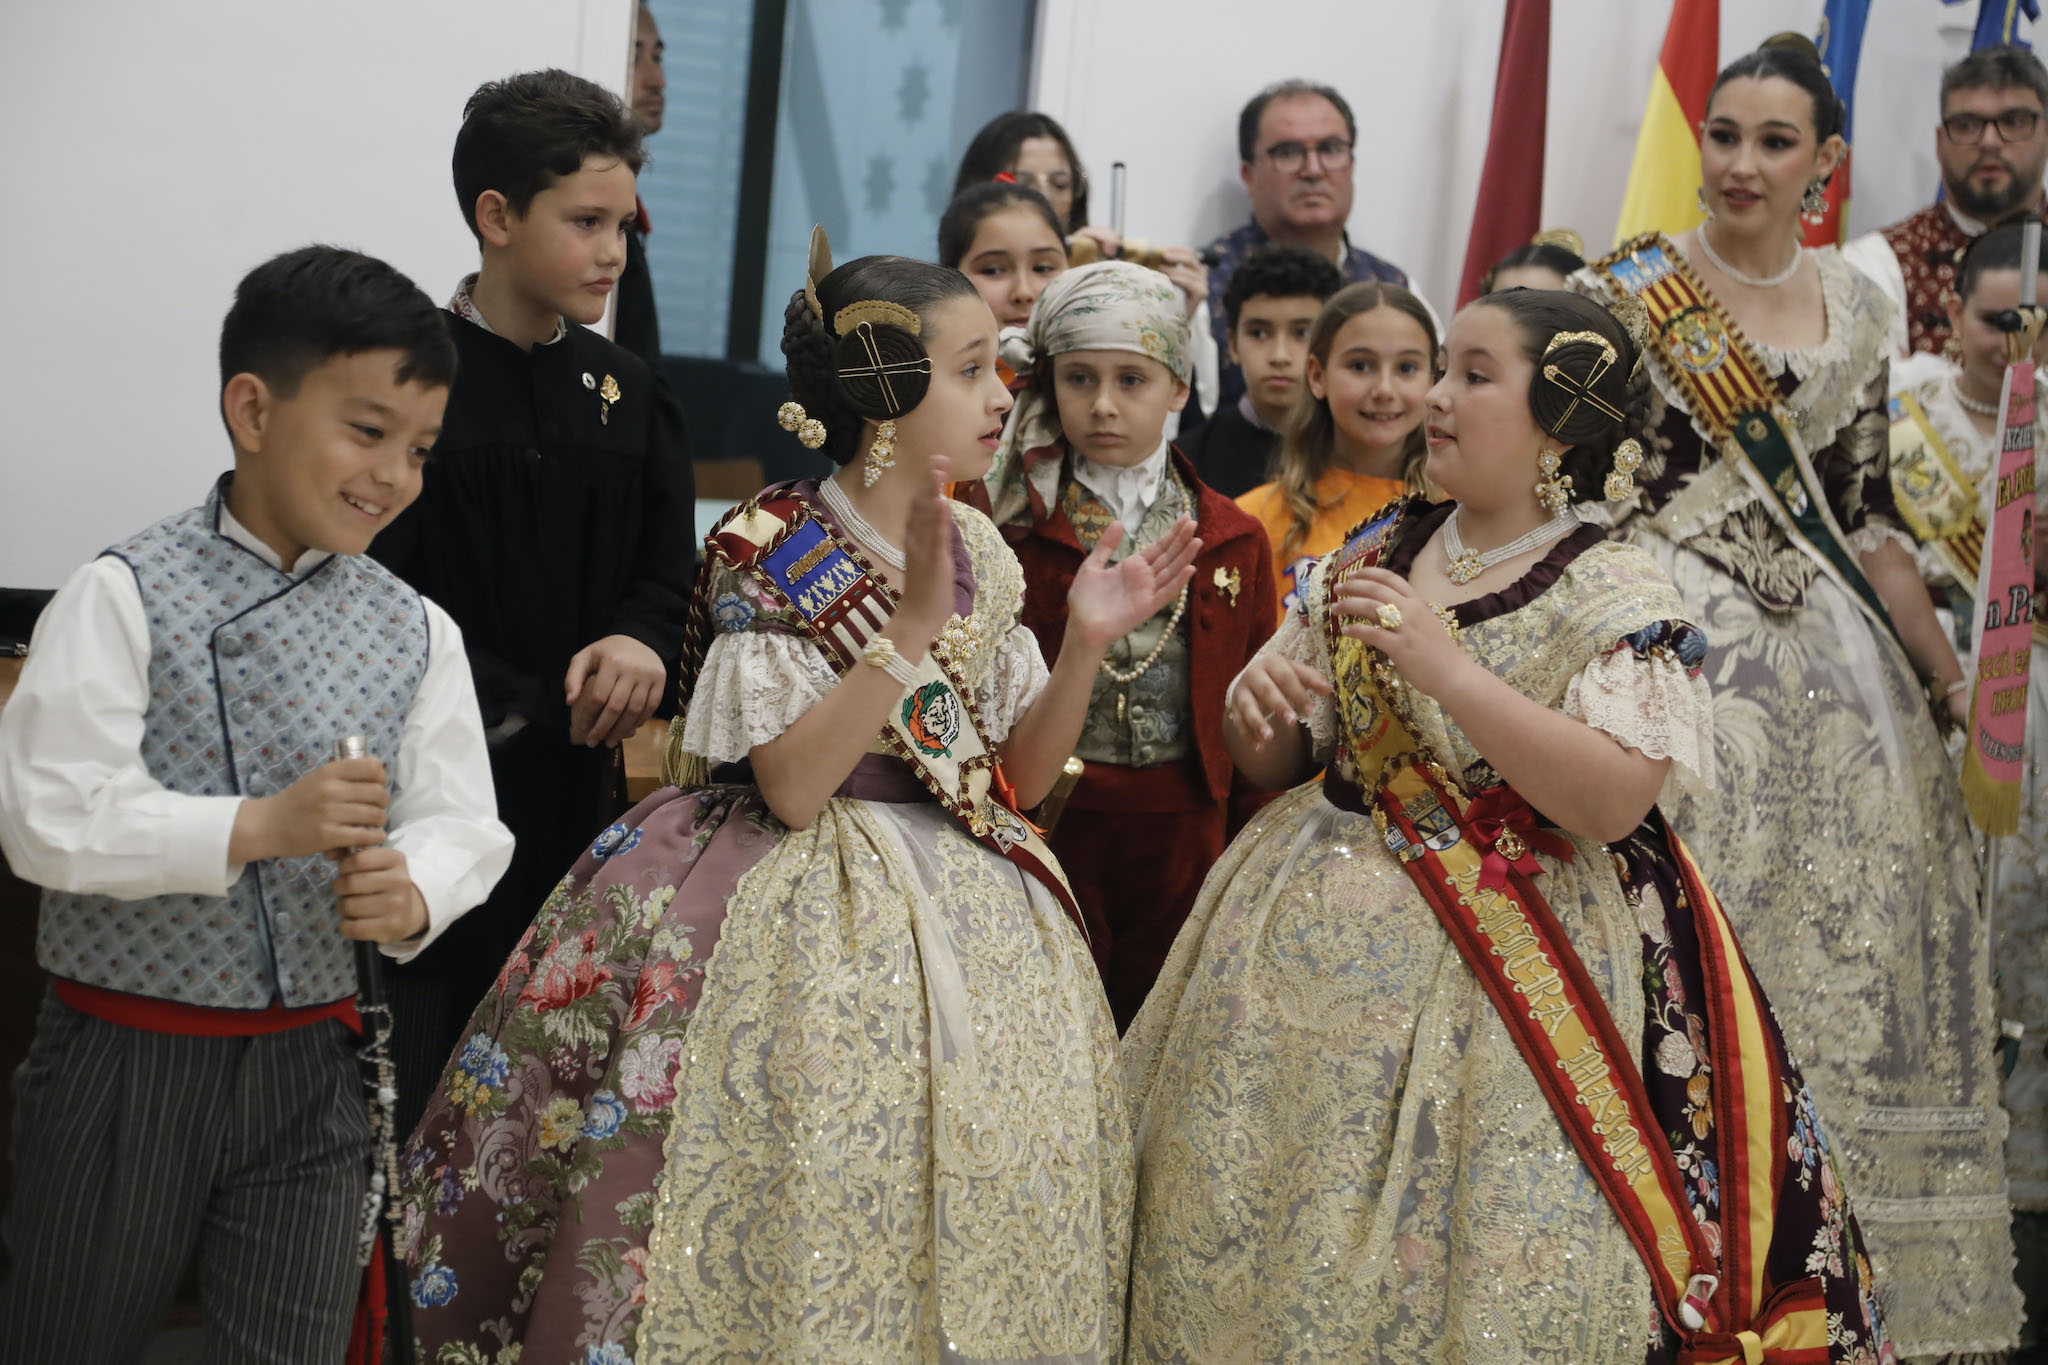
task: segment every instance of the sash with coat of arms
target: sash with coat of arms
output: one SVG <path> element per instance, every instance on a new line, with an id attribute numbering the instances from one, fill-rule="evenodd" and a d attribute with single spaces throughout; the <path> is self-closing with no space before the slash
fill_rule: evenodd
<path id="1" fill-rule="evenodd" d="M 1369 814 L 1387 847 L 1416 885 L 1504 1022 L 1558 1121 L 1649 1269 L 1659 1315 L 1683 1344 L 1680 1359 L 1694 1365 L 1827 1359 L 1828 1331 L 1823 1282 L 1817 1277 L 1772 1287 L 1762 1275 L 1775 1221 L 1768 1178 L 1783 1155 L 1775 1105 L 1784 1082 L 1767 1023 L 1767 1005 L 1724 912 L 1677 836 L 1659 823 L 1680 873 L 1682 910 L 1693 915 L 1707 989 L 1712 1069 L 1718 1083 L 1716 1153 L 1728 1197 L 1721 1247 L 1715 1247 L 1689 1212 L 1681 1172 L 1651 1106 L 1632 1039 L 1625 1038 L 1536 880 L 1544 871 L 1535 851 L 1570 860 L 1573 848 L 1505 784 L 1470 792 L 1416 739 L 1401 680 L 1386 657 L 1343 632 L 1326 605 L 1338 584 L 1359 568 L 1378 564 L 1400 529 L 1400 504 L 1361 525 L 1321 567 L 1310 594 L 1331 655 L 1339 746 L 1323 780 L 1331 804 Z"/>
<path id="2" fill-rule="evenodd" d="M 785 485 L 740 505 L 705 539 L 707 574 L 714 559 L 748 575 L 766 595 L 801 621 L 839 675 L 863 665 L 864 649 L 879 635 L 897 606 L 897 596 L 852 543 L 838 537 L 802 494 Z M 993 751 L 985 743 L 972 695 L 943 643 L 936 641 L 890 714 L 881 738 L 887 751 L 905 760 L 930 792 L 976 839 L 1045 884 L 1087 938 L 1086 926 L 1066 877 L 1041 835 L 1017 810 Z"/>

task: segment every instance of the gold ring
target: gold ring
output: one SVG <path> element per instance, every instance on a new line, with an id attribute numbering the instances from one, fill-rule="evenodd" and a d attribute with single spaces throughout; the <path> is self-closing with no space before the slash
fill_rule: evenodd
<path id="1" fill-rule="evenodd" d="M 1381 628 L 1392 631 L 1399 628 L 1402 622 L 1402 614 L 1398 606 L 1392 603 L 1381 603 L 1377 611 L 1377 618 Z"/>

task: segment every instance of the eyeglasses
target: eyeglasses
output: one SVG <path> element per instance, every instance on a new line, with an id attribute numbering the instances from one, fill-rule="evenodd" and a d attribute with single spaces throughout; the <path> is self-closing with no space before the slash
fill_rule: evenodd
<path id="1" fill-rule="evenodd" d="M 1970 113 L 1961 113 L 1942 118 L 1941 125 L 1951 141 L 1961 145 L 1974 145 L 1981 142 L 1987 129 L 1993 125 L 1997 127 L 2001 141 L 2009 144 L 2032 136 L 2040 122 L 2041 111 L 2023 108 L 2009 108 L 1990 118 Z"/>
<path id="2" fill-rule="evenodd" d="M 1332 171 L 1344 169 L 1351 164 L 1353 145 L 1350 139 L 1331 137 L 1318 142 L 1311 147 L 1299 141 L 1288 141 L 1274 144 L 1261 152 L 1277 171 L 1288 175 L 1296 174 L 1304 169 L 1308 155 L 1313 152 L 1323 169 Z"/>

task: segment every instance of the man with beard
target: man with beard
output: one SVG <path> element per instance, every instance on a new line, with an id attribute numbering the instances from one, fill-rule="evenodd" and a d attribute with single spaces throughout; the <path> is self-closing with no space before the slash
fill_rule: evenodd
<path id="1" fill-rule="evenodd" d="M 2048 71 L 2030 50 L 2006 44 L 1977 50 L 1945 71 L 1941 87 L 1941 119 L 1935 134 L 1944 198 L 1899 222 L 1850 242 L 1843 255 L 1876 282 L 1897 306 L 1891 334 L 1895 353 L 1940 352 L 1950 344 L 1954 325 L 1944 300 L 1953 290 L 1961 252 L 1988 228 L 2027 212 L 2041 212 L 2044 162 L 2048 162 L 2048 131 L 2042 113 L 2048 102 Z"/>
<path id="2" fill-rule="evenodd" d="M 1230 357 L 1229 327 L 1219 303 L 1238 264 L 1254 249 L 1273 241 L 1303 247 L 1332 261 L 1348 283 L 1375 280 L 1408 286 L 1404 271 L 1351 244 L 1345 229 L 1353 204 L 1353 155 L 1357 132 L 1353 111 L 1336 89 L 1302 80 L 1287 80 L 1263 89 L 1244 106 L 1239 123 L 1240 176 L 1250 200 L 1253 220 L 1210 243 L 1202 254 L 1209 263 L 1212 324 L 1219 355 Z M 1221 375 L 1219 409 L 1235 404 L 1245 387 L 1240 366 L 1226 359 Z"/>

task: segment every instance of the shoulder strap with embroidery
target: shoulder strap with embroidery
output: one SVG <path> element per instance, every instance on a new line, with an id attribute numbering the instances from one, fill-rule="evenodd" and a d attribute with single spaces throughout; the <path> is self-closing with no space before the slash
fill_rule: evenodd
<path id="1" fill-rule="evenodd" d="M 855 544 L 838 538 L 800 493 L 783 488 L 739 507 L 706 542 L 717 556 L 749 576 L 774 601 L 790 608 L 841 675 L 862 664 L 863 652 L 895 611 L 894 595 Z M 942 643 L 935 642 L 892 714 L 882 735 L 890 752 L 906 760 L 933 795 L 975 838 L 1036 878 L 1054 894 L 1086 937 L 1082 914 L 1057 860 L 1036 829 L 1002 798 L 1009 789 L 1000 777 L 996 756 L 985 742 L 973 696 Z"/>
<path id="2" fill-rule="evenodd" d="M 1683 394 L 1689 413 L 1712 431 L 1724 455 L 1736 459 L 1792 543 L 1859 604 L 1870 618 L 1897 637 L 1889 615 L 1848 546 L 1806 453 L 1800 448 L 1777 388 L 1750 343 L 1693 272 L 1680 251 L 1660 233 L 1636 239 L 1589 267 L 1611 293 L 1640 300 L 1648 313 L 1661 366 Z"/>
<path id="3" fill-rule="evenodd" d="M 1386 658 L 1343 633 L 1320 589 L 1317 612 L 1335 663 L 1339 744 L 1324 783 L 1335 805 L 1369 811 L 1386 844 L 1418 888 L 1498 1012 L 1559 1122 L 1648 1268 L 1661 1317 L 1685 1345 L 1682 1359 L 1704 1365 L 1762 1360 L 1825 1361 L 1828 1337 L 1823 1283 L 1817 1277 L 1774 1288 L 1763 1280 L 1785 1153 L 1779 1070 L 1764 999 L 1722 910 L 1675 835 L 1668 840 L 1681 871 L 1682 907 L 1695 917 L 1707 985 L 1719 1158 L 1727 1204 L 1719 1255 L 1688 1211 L 1683 1179 L 1643 1085 L 1634 1042 L 1622 1035 L 1596 985 L 1534 879 L 1543 873 L 1536 849 L 1569 859 L 1570 847 L 1508 786 L 1469 794 L 1417 740 L 1401 703 L 1403 686 Z M 1362 527 L 1325 569 L 1331 589 L 1360 566 L 1376 564 L 1398 530 L 1399 510 Z"/>

